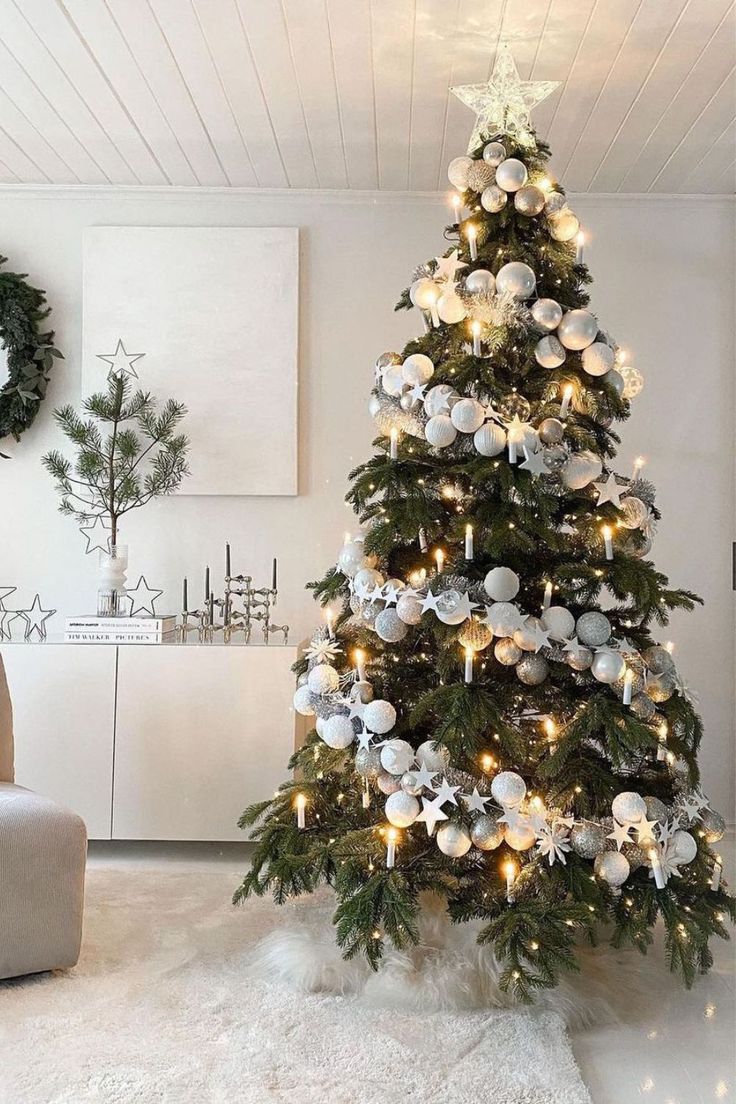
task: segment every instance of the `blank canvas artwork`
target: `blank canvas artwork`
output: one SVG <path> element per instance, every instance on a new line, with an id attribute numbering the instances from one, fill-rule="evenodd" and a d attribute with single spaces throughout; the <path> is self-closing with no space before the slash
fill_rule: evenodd
<path id="1" fill-rule="evenodd" d="M 93 227 L 85 231 L 83 289 L 83 395 L 104 389 L 110 366 L 98 356 L 113 354 L 120 338 L 128 354 L 146 354 L 132 364 L 139 378 L 131 382 L 159 399 L 176 398 L 189 408 L 184 427 L 191 440 L 190 460 L 191 476 L 185 480 L 180 493 L 191 495 L 296 495 L 297 491 L 298 232 L 296 228 L 221 228 Z"/>

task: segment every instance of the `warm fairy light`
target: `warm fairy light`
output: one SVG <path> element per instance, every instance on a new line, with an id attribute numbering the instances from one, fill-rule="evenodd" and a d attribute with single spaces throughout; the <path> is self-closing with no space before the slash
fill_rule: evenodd
<path id="1" fill-rule="evenodd" d="M 671 641 L 667 641 L 664 646 L 667 651 L 670 655 L 674 652 L 675 644 Z"/>
<path id="2" fill-rule="evenodd" d="M 366 655 L 363 649 L 355 648 L 353 655 L 354 661 L 359 681 L 365 681 L 366 679 L 365 669 Z"/>
<path id="3" fill-rule="evenodd" d="M 613 559 L 613 551 L 612 540 L 613 530 L 611 526 L 607 524 L 601 525 L 601 532 L 604 541 L 605 557 L 608 561 Z"/>
<path id="4" fill-rule="evenodd" d="M 547 192 L 552 190 L 554 186 L 552 181 L 549 177 L 545 176 L 541 178 L 538 184 L 539 188 L 544 191 Z"/>
<path id="5" fill-rule="evenodd" d="M 481 756 L 480 761 L 481 767 L 484 772 L 488 772 L 494 768 L 496 764 L 495 758 L 490 753 L 486 753 Z"/>
<path id="6" fill-rule="evenodd" d="M 435 558 L 437 570 L 438 575 L 442 573 L 444 567 L 445 555 L 444 551 L 441 549 L 437 549 L 435 553 Z"/>
<path id="7" fill-rule="evenodd" d="M 385 834 L 387 845 L 386 865 L 389 870 L 395 866 L 396 849 L 399 838 L 399 832 L 395 827 L 391 826 L 386 829 Z"/>
<path id="8" fill-rule="evenodd" d="M 297 813 L 297 825 L 299 829 L 303 829 L 305 826 L 305 812 L 307 801 L 306 795 L 302 793 L 297 793 L 295 796 L 294 802 Z"/>
<path id="9" fill-rule="evenodd" d="M 465 647 L 464 652 L 465 659 L 464 680 L 466 684 L 470 684 L 473 680 L 473 662 L 475 653 L 472 647 Z"/>
<path id="10" fill-rule="evenodd" d="M 518 872 L 517 864 L 511 859 L 504 863 L 502 868 L 505 875 L 506 883 L 506 896 L 509 903 L 513 902 L 513 884 Z"/>
<path id="11" fill-rule="evenodd" d="M 471 260 L 476 261 L 478 256 L 477 251 L 477 229 L 473 223 L 470 223 L 466 226 L 465 231 L 468 242 Z"/>
<path id="12" fill-rule="evenodd" d="M 570 403 L 574 392 L 573 384 L 567 383 L 564 387 L 562 393 L 562 400 L 560 410 L 560 416 L 562 419 L 566 418 L 569 412 Z"/>
<path id="13" fill-rule="evenodd" d="M 471 333 L 474 337 L 480 335 L 481 331 L 481 324 L 478 320 L 473 320 L 470 325 Z"/>
<path id="14" fill-rule="evenodd" d="M 426 569 L 422 568 L 423 569 L 418 569 L 410 573 L 409 577 L 409 581 L 412 587 L 417 588 L 421 587 L 424 583 L 426 579 Z"/>
<path id="15" fill-rule="evenodd" d="M 639 478 L 641 471 L 645 464 L 645 456 L 640 455 L 635 458 L 633 468 L 632 479 L 635 480 Z"/>
<path id="16" fill-rule="evenodd" d="M 548 740 L 553 740 L 558 732 L 557 725 L 552 717 L 546 717 L 543 724 Z"/>
<path id="17" fill-rule="evenodd" d="M 457 193 L 453 193 L 451 197 L 451 202 L 456 214 L 456 218 L 459 219 L 462 202 L 460 195 Z"/>

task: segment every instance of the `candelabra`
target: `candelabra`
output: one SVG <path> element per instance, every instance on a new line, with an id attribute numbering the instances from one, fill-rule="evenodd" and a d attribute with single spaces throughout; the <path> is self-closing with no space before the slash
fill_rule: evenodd
<path id="1" fill-rule="evenodd" d="M 209 643 L 214 641 L 216 632 L 222 632 L 223 643 L 230 643 L 235 635 L 242 632 L 245 645 L 249 644 L 255 623 L 260 623 L 264 644 L 269 644 L 273 634 L 282 633 L 284 645 L 288 642 L 289 625 L 275 625 L 272 620 L 272 612 L 277 602 L 277 559 L 273 559 L 271 587 L 254 587 L 252 575 L 232 574 L 230 545 L 226 543 L 225 556 L 225 572 L 222 597 L 216 597 L 210 586 L 210 567 L 205 568 L 204 603 L 202 610 L 188 610 L 188 579 L 183 580 L 183 605 L 178 633 L 180 642 L 186 642 L 190 632 L 196 632 L 200 641 Z"/>

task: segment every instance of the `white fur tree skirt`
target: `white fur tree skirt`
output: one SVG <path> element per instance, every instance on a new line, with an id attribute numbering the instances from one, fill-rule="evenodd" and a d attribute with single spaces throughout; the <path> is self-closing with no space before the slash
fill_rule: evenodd
<path id="1" fill-rule="evenodd" d="M 329 897 L 281 909 L 261 900 L 235 910 L 228 902 L 235 880 L 225 872 L 167 873 L 119 868 L 90 870 L 83 955 L 75 971 L 0 983 L 0 1100 L 20 1104 L 208 1104 L 446 1104 L 591 1104 L 573 1059 L 562 1018 L 548 1010 L 529 1012 L 490 1007 L 497 999 L 492 966 L 475 958 L 468 943 L 437 950 L 445 936 L 441 925 L 430 916 L 425 947 L 410 958 L 399 955 L 377 979 L 355 965 L 346 970 L 332 948 Z"/>

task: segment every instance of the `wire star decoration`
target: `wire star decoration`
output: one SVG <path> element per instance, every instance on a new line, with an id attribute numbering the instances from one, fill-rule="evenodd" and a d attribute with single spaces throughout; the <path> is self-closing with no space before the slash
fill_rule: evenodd
<path id="1" fill-rule="evenodd" d="M 496 56 L 491 80 L 483 83 L 451 87 L 450 92 L 463 103 L 474 111 L 477 116 L 468 147 L 469 154 L 485 140 L 497 134 L 507 134 L 523 145 L 532 146 L 535 140 L 530 121 L 530 112 L 538 104 L 552 94 L 561 82 L 553 81 L 522 81 L 509 47 L 504 44 L 499 49 Z"/>
<path id="2" fill-rule="evenodd" d="M 132 366 L 146 354 L 140 353 L 129 354 L 126 350 L 124 345 L 122 339 L 118 339 L 117 345 L 114 353 L 108 354 L 97 354 L 97 359 L 100 359 L 110 365 L 109 378 L 115 375 L 122 376 L 126 375 L 132 378 L 138 378 L 137 370 Z"/>

